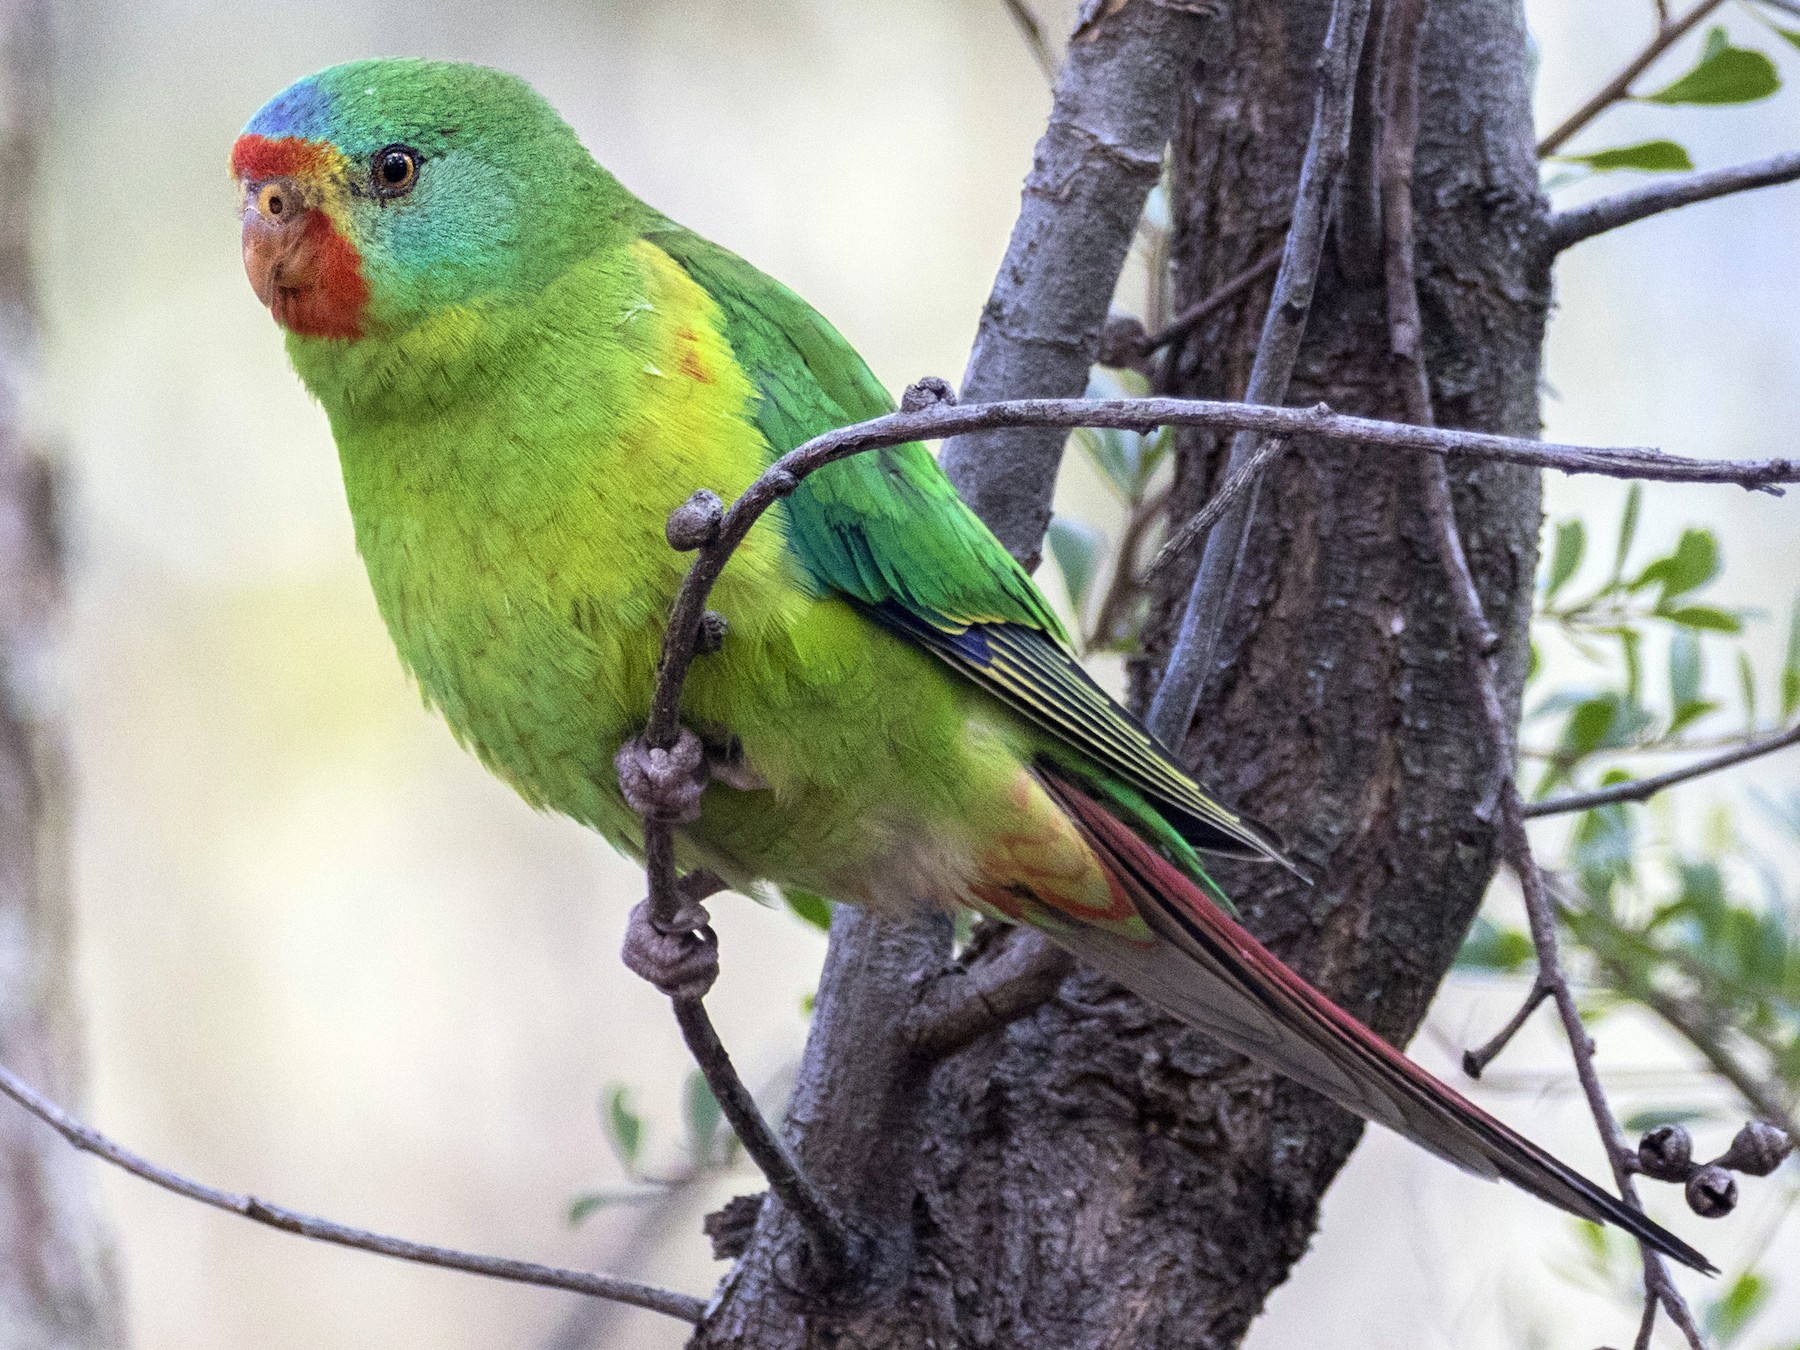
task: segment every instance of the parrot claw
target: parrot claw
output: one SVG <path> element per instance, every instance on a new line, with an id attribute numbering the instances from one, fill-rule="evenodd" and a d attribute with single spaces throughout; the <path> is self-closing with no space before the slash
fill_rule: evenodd
<path id="1" fill-rule="evenodd" d="M 627 741 L 615 756 L 615 767 L 626 804 L 641 817 L 675 825 L 690 823 L 699 817 L 701 796 L 709 777 L 704 745 L 694 733 L 683 727 L 674 746 L 666 750 L 646 746 L 640 737 Z"/>
<path id="2" fill-rule="evenodd" d="M 671 998 L 697 1001 L 709 991 L 719 972 L 717 937 L 707 923 L 706 910 L 695 900 L 686 898 L 675 919 L 683 924 L 696 921 L 693 927 L 665 933 L 654 924 L 647 899 L 632 909 L 620 955 L 627 968 Z"/>

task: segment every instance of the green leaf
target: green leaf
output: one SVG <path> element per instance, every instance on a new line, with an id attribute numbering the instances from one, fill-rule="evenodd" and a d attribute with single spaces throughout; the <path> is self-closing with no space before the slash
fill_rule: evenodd
<path id="1" fill-rule="evenodd" d="M 1718 704 L 1709 700 L 1702 699 L 1678 705 L 1674 710 L 1668 730 L 1669 735 L 1673 736 L 1679 733 L 1695 722 L 1718 709 Z"/>
<path id="2" fill-rule="evenodd" d="M 1672 700 L 1677 709 L 1700 700 L 1704 667 L 1699 643 L 1691 631 L 1677 631 L 1671 640 L 1669 650 L 1669 677 Z"/>
<path id="3" fill-rule="evenodd" d="M 1622 575 L 1625 563 L 1634 539 L 1640 517 L 1642 494 L 1641 484 L 1633 482 L 1628 490 L 1622 516 L 1614 564 L 1614 581 Z"/>
<path id="4" fill-rule="evenodd" d="M 830 901 L 813 893 L 789 887 L 781 889 L 783 897 L 791 911 L 808 924 L 823 932 L 829 932 L 833 907 Z"/>
<path id="5" fill-rule="evenodd" d="M 1723 1347 L 1740 1335 L 1766 1304 L 1772 1292 L 1767 1282 L 1754 1271 L 1746 1271 L 1707 1309 L 1705 1320 L 1710 1339 Z"/>
<path id="6" fill-rule="evenodd" d="M 662 1191 L 652 1188 L 641 1188 L 582 1193 L 572 1200 L 567 1207 L 567 1221 L 572 1228 L 578 1226 L 601 1209 L 623 1205 L 644 1204 L 661 1198 Z"/>
<path id="7" fill-rule="evenodd" d="M 1074 433 L 1073 439 L 1119 498 L 1128 499 L 1139 472 L 1139 437 L 1134 433 L 1112 429 L 1081 428 Z"/>
<path id="8" fill-rule="evenodd" d="M 1780 37 L 1798 49 L 1800 49 L 1800 30 L 1771 24 Z"/>
<path id="9" fill-rule="evenodd" d="M 1559 161 L 1583 163 L 1596 171 L 1635 170 L 1650 172 L 1692 171 L 1694 165 L 1688 152 L 1678 143 L 1664 138 L 1631 145 L 1604 150 L 1585 155 L 1558 156 Z"/>
<path id="10" fill-rule="evenodd" d="M 683 1106 L 691 1157 L 696 1166 L 705 1167 L 715 1160 L 719 1128 L 723 1118 L 721 1108 L 704 1076 L 698 1070 L 689 1074 L 684 1089 Z"/>
<path id="11" fill-rule="evenodd" d="M 1784 722 L 1791 718 L 1800 707 L 1800 598 L 1795 599 L 1785 660 L 1781 678 L 1781 698 L 1782 718 Z"/>
<path id="12" fill-rule="evenodd" d="M 1664 610 L 1658 610 L 1660 616 L 1682 627 L 1737 635 L 1742 631 L 1743 621 L 1738 615 L 1709 606 L 1691 605 Z"/>
<path id="13" fill-rule="evenodd" d="M 1558 524 L 1556 528 L 1549 573 L 1546 583 L 1544 597 L 1548 603 L 1579 569 L 1585 549 L 1585 529 L 1581 520 L 1574 519 Z"/>
<path id="14" fill-rule="evenodd" d="M 1456 968 L 1509 973 L 1517 970 L 1535 955 L 1531 940 L 1523 932 L 1502 928 L 1484 917 L 1478 917 L 1455 959 Z"/>
<path id="15" fill-rule="evenodd" d="M 608 1091 L 603 1118 L 603 1123 L 608 1139 L 627 1172 L 634 1172 L 643 1141 L 643 1123 L 632 1107 L 630 1101 L 630 1089 L 623 1085 L 615 1085 Z"/>
<path id="16" fill-rule="evenodd" d="M 1096 527 L 1067 517 L 1057 516 L 1051 521 L 1048 532 L 1049 550 L 1061 573 L 1068 591 L 1072 608 L 1078 615 L 1085 612 L 1088 594 L 1096 574 L 1106 538 Z"/>
<path id="17" fill-rule="evenodd" d="M 1701 59 L 1689 72 L 1661 90 L 1642 97 L 1642 101 L 1671 105 L 1724 105 L 1748 103 L 1770 96 L 1780 88 L 1780 77 L 1772 61 L 1763 52 L 1730 46 L 1722 28 L 1715 27 L 1709 31 Z"/>
<path id="18" fill-rule="evenodd" d="M 1757 696 L 1755 676 L 1749 657 L 1743 650 L 1737 652 L 1737 662 L 1740 685 L 1740 692 L 1745 708 L 1745 725 L 1748 730 L 1753 731 L 1757 724 Z"/>
<path id="19" fill-rule="evenodd" d="M 1720 569 L 1719 551 L 1715 536 L 1708 530 L 1691 528 L 1684 531 L 1674 551 L 1648 565 L 1629 586 L 1635 590 L 1654 584 L 1662 588 L 1662 603 L 1698 588 L 1714 578 Z"/>

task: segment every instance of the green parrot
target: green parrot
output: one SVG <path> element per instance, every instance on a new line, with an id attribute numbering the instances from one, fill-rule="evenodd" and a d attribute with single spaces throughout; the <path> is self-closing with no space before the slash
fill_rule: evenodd
<path id="1" fill-rule="evenodd" d="M 641 820 L 625 801 L 614 760 L 645 724 L 663 628 L 688 561 L 665 544 L 665 521 L 699 487 L 732 499 L 780 454 L 829 429 L 892 411 L 890 396 L 832 326 L 789 289 L 641 202 L 598 165 L 550 106 L 517 77 L 476 66 L 396 59 L 345 63 L 296 82 L 255 114 L 233 148 L 246 271 L 280 327 L 294 368 L 330 418 L 361 556 L 401 660 L 460 741 L 534 806 L 566 814 L 641 857 Z M 958 497 L 921 444 L 851 457 L 811 476 L 756 526 L 726 567 L 710 601 L 730 623 L 722 649 L 694 664 L 681 715 L 704 749 L 708 781 L 677 842 L 679 860 L 741 889 L 770 884 L 892 913 L 933 901 L 1032 926 L 1111 977 L 1228 1045 L 1483 1177 L 1502 1177 L 1584 1219 L 1612 1222 L 1679 1262 L 1711 1271 L 1704 1256 L 1438 1082 L 1290 972 L 1237 923 L 1202 866 L 1203 853 L 1284 861 L 1268 831 L 1222 805 L 1081 670 L 1057 617 L 1029 577 Z"/>

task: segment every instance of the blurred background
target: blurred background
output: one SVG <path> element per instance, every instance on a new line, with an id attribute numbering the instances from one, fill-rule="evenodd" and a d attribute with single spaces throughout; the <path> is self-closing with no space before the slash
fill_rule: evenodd
<path id="1" fill-rule="evenodd" d="M 355 557 L 330 437 L 243 279 L 226 152 L 248 114 L 295 77 L 340 59 L 398 53 L 486 61 L 530 78 L 629 187 L 792 285 L 837 323 L 894 390 L 926 373 L 959 376 L 1049 103 L 1047 84 L 1000 0 L 530 0 L 511 7 L 416 0 L 301 0 L 265 7 L 206 0 L 72 0 L 58 6 L 58 102 L 40 233 L 48 350 L 31 415 L 68 461 L 73 482 L 75 599 L 65 678 L 78 777 L 77 889 L 94 1124 L 170 1167 L 354 1224 L 489 1252 L 619 1271 L 703 1294 L 717 1278 L 697 1218 L 755 1177 L 716 1175 L 652 1206 L 607 1204 L 573 1227 L 571 1203 L 630 1184 L 602 1118 L 615 1088 L 643 1127 L 637 1167 L 659 1175 L 682 1167 L 684 1054 L 664 1000 L 621 969 L 616 951 L 641 878 L 593 836 L 530 811 L 458 751 L 400 674 Z M 1800 186 L 1692 208 L 1579 247 L 1561 264 L 1546 374 L 1547 434 L 1714 456 L 1792 455 L 1800 356 Z M 1302 1344 L 1486 1347 L 1620 1343 L 1636 1315 L 1580 1273 L 1582 1240 L 1561 1218 L 1372 1132 L 1329 1197 L 1318 1242 L 1250 1338 L 1259 1350 Z M 94 1165 L 116 1231 L 139 1350 L 298 1350 L 302 1347 L 675 1347 L 682 1329 L 663 1319 L 320 1247 L 179 1201 Z M 1781 666 L 1800 563 L 1800 499 L 1652 487 L 1638 536 L 1663 551 L 1688 524 L 1714 530 L 1727 563 L 1708 601 L 1761 613 L 1743 641 L 1760 680 Z M 715 907 L 725 971 L 710 1003 L 751 1082 L 776 1085 L 799 1051 L 823 939 L 793 916 L 730 897 Z M 1533 3 L 1541 121 L 1558 121 L 1641 45 L 1653 20 L 1648 0 Z M 1773 1291 L 1742 1343 L 1781 1350 L 1800 1339 L 1800 1230 L 1770 1182 L 1725 1223 L 1704 1228 L 1665 1187 L 1655 1210 L 1733 1271 L 1763 1251 Z M 1624 108 L 1608 114 L 1575 150 L 1677 135 L 1703 168 L 1800 146 L 1800 89 L 1737 109 Z M 1605 1166 L 1547 1017 L 1537 1022 L 1474 1095 L 1595 1176 Z M 1718 1095 L 1669 1037 L 1623 1014 L 1604 1024 L 1601 1056 L 1623 1111 Z M 1443 1075 L 1517 1005 L 1522 978 L 1454 976 L 1415 1051 Z M 1703 826 L 1709 805 L 1800 788 L 1800 752 L 1674 798 L 1653 818 L 1669 840 Z M 1548 510 L 1606 537 L 1622 509 L 1613 484 L 1547 478 Z M 1720 22 L 1800 85 L 1800 55 L 1749 12 L 1726 9 Z M 1116 509 L 1085 465 L 1072 460 L 1059 507 L 1104 525 Z M 1721 1146 L 1743 1111 L 1728 1106 L 1699 1138 Z M 1074 4 L 1043 0 L 1044 27 L 1060 38 Z M 1559 187 L 1566 202 L 1637 178 Z M 1692 64 L 1697 37 L 1668 58 L 1671 77 Z M 1492 911 L 1518 922 L 1504 889 Z"/>

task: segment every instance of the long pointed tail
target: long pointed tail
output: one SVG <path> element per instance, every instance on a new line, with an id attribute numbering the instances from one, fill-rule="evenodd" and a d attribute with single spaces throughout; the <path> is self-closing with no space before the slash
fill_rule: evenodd
<path id="1" fill-rule="evenodd" d="M 1503 1178 L 1580 1218 L 1614 1224 L 1662 1254 L 1702 1272 L 1717 1273 L 1702 1254 L 1494 1118 L 1412 1062 L 1287 968 L 1190 880 L 1081 788 L 1042 769 L 1038 778 L 1126 891 L 1161 943 L 1149 947 L 1094 927 L 1053 934 L 1056 940 L 1131 989 L 1245 1055 L 1278 1070 L 1370 1121 L 1384 1125 L 1467 1170 L 1490 1179 Z"/>

